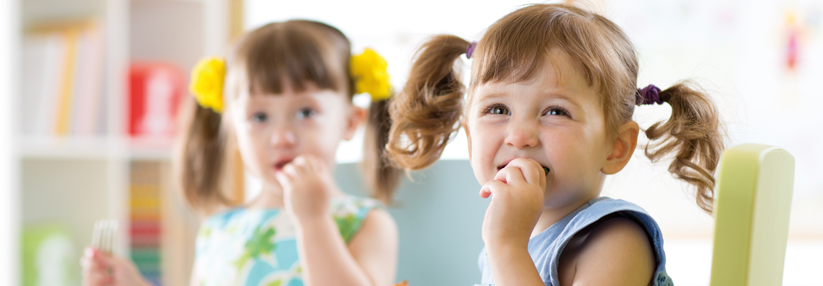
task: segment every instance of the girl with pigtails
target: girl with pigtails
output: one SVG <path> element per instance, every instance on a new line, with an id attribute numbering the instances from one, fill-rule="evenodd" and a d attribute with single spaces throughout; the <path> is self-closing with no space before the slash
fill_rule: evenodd
<path id="1" fill-rule="evenodd" d="M 187 120 L 175 161 L 176 176 L 185 199 L 193 208 L 207 216 L 202 223 L 196 241 L 196 256 L 191 285 L 390 285 L 395 279 L 398 241 L 396 225 L 382 205 L 390 202 L 399 179 L 400 171 L 389 166 L 382 156 L 389 125 L 386 99 L 391 96 L 385 60 L 370 49 L 352 58 L 350 43 L 344 34 L 335 28 L 319 22 L 296 20 L 265 25 L 247 33 L 238 41 L 227 59 L 212 58 L 203 61 L 194 69 L 191 89 L 197 100 L 184 116 Z M 364 167 L 374 199 L 357 198 L 344 194 L 335 183 L 332 175 L 337 147 L 342 140 L 350 140 L 363 120 L 368 120 Z M 84 285 L 148 285 L 128 260 L 88 249 L 83 261 Z M 239 207 L 230 206 L 226 185 L 227 147 L 236 143 L 246 170 L 262 181 L 263 189 L 258 197 Z M 369 112 L 352 104 L 352 96 L 365 92 L 373 96 Z"/>
<path id="2" fill-rule="evenodd" d="M 390 107 L 392 122 L 387 150 L 397 165 L 413 170 L 424 168 L 434 163 L 460 127 L 467 133 L 470 161 L 475 177 L 482 186 L 478 195 L 491 200 L 481 229 L 485 247 L 480 255 L 481 285 L 527 286 L 532 285 L 674 285 L 666 270 L 661 231 L 652 217 L 640 207 L 629 202 L 600 196 L 606 176 L 620 172 L 633 156 L 640 128 L 632 118 L 634 106 L 644 104 L 669 104 L 673 112 L 666 122 L 657 122 L 644 131 L 649 140 L 644 153 L 653 161 L 673 157 L 669 170 L 674 176 L 696 186 L 696 204 L 710 213 L 715 182 L 713 177 L 723 146 L 723 138 L 716 108 L 708 96 L 686 81 L 662 90 L 652 85 L 637 89 L 638 63 L 633 45 L 619 27 L 604 17 L 573 6 L 558 4 L 534 4 L 512 12 L 489 27 L 479 42 L 471 43 L 456 36 L 444 35 L 433 37 L 419 49 L 405 87 L 393 100 Z M 464 54 L 472 60 L 471 79 L 465 89 L 455 63 Z"/>

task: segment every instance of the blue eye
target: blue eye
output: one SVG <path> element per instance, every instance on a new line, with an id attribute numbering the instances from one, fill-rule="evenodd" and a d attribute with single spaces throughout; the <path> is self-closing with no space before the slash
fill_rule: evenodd
<path id="1" fill-rule="evenodd" d="M 498 104 L 494 104 L 496 105 L 489 106 L 485 111 L 485 113 L 497 115 L 510 115 L 510 111 L 509 110 L 506 106 Z"/>
<path id="2" fill-rule="evenodd" d="M 304 108 L 299 111 L 298 110 L 297 116 L 299 119 L 303 119 L 313 117 L 316 113 L 316 111 L 310 108 Z"/>
<path id="3" fill-rule="evenodd" d="M 250 121 L 254 122 L 255 123 L 263 123 L 267 121 L 268 119 L 268 117 L 266 113 L 262 112 L 256 112 L 250 117 Z"/>
<path id="4" fill-rule="evenodd" d="M 547 108 L 543 115 L 549 115 L 562 116 L 571 117 L 568 111 L 565 109 L 561 107 L 557 106 L 552 106 L 548 108 Z"/>

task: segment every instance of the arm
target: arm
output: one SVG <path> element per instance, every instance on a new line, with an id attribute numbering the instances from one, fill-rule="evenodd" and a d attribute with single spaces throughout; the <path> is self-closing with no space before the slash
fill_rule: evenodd
<path id="1" fill-rule="evenodd" d="M 487 247 L 487 252 L 489 256 L 489 261 L 495 283 L 495 285 L 504 285 L 543 286 L 545 285 L 540 276 L 527 250 L 526 245 L 501 245 L 497 247 Z"/>
<path id="2" fill-rule="evenodd" d="M 338 192 L 328 168 L 316 158 L 299 156 L 293 162 L 286 165 L 282 172 L 275 173 L 284 191 L 285 209 L 295 223 L 297 238 L 298 253 L 302 261 L 303 278 L 307 285 L 355 285 L 359 286 L 380 284 L 393 279 L 396 264 L 397 240 L 396 227 L 388 214 L 381 210 L 372 211 L 364 221 L 359 231 L 353 238 L 349 249 L 340 234 L 329 207 L 332 194 Z"/>
<path id="3" fill-rule="evenodd" d="M 302 227 L 298 227 L 298 251 L 304 263 L 303 267 L 304 279 L 308 285 L 389 285 L 393 282 L 396 269 L 397 245 L 397 233 L 395 224 L 391 217 L 384 210 L 374 210 L 368 215 L 359 231 L 353 238 L 348 247 L 340 236 L 336 224 L 330 219 L 304 223 Z"/>
<path id="4" fill-rule="evenodd" d="M 354 236 L 349 243 L 348 248 L 350 253 L 371 279 L 375 285 L 392 285 L 396 277 L 398 248 L 398 232 L 395 222 L 388 212 L 382 209 L 376 209 L 371 211 L 364 221 L 360 229 Z"/>
<path id="5" fill-rule="evenodd" d="M 558 271 L 561 286 L 572 285 L 576 286 L 597 285 L 648 285 L 652 278 L 655 266 L 655 259 L 651 244 L 644 230 L 636 223 L 626 218 L 618 218 L 609 220 L 594 228 L 579 246 L 564 251 Z"/>
<path id="6" fill-rule="evenodd" d="M 493 196 L 485 215 L 482 230 L 483 239 L 486 244 L 490 267 L 495 284 L 499 286 L 545 286 L 527 250 L 529 238 L 543 208 L 544 192 L 546 181 L 542 166 L 534 160 L 520 158 L 512 161 L 504 168 L 498 172 L 494 179 L 484 185 L 480 192 L 481 197 L 486 198 Z"/>
<path id="7" fill-rule="evenodd" d="M 191 276 L 190 281 L 190 286 L 199 286 L 200 284 L 199 276 L 198 275 L 196 269 L 196 264 L 195 267 L 193 267 Z"/>

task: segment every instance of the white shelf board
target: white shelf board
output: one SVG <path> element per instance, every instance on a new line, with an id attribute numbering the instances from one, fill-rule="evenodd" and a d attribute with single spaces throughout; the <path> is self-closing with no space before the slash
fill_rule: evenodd
<path id="1" fill-rule="evenodd" d="M 46 159 L 50 158 L 61 159 L 106 159 L 110 154 L 112 148 L 111 139 L 106 137 L 56 137 L 34 136 L 23 136 L 17 140 L 18 155 L 22 158 L 37 158 Z"/>
<path id="2" fill-rule="evenodd" d="M 119 158 L 124 159 L 171 160 L 173 138 L 141 138 L 119 137 L 59 137 L 37 136 L 23 136 L 17 140 L 18 153 L 20 158 L 29 159 L 83 159 L 102 160 Z"/>

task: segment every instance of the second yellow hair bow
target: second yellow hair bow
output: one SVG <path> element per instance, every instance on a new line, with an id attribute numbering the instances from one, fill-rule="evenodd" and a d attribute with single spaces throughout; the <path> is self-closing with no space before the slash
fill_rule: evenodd
<path id="1" fill-rule="evenodd" d="M 364 52 L 351 58 L 350 67 L 350 71 L 355 81 L 355 94 L 365 93 L 369 93 L 373 101 L 380 101 L 389 99 L 391 96 L 391 87 L 387 70 L 387 64 L 386 60 L 372 49 L 366 48 Z"/>

